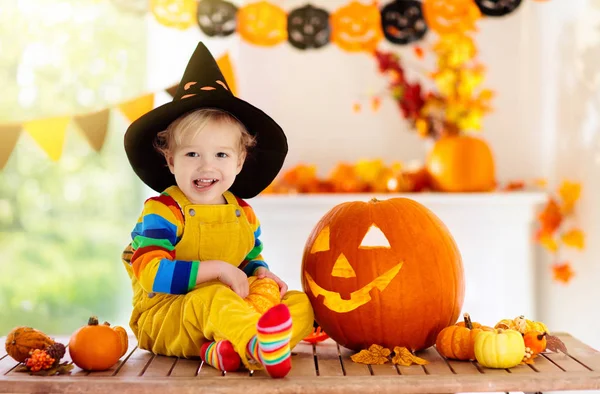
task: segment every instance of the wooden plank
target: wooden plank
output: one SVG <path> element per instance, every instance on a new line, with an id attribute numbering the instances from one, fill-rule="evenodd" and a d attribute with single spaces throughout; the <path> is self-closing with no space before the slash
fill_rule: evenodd
<path id="1" fill-rule="evenodd" d="M 447 361 L 449 366 L 455 374 L 460 375 L 481 375 L 482 373 L 473 362 L 467 361 L 461 361 L 448 359 Z"/>
<path id="2" fill-rule="evenodd" d="M 216 377 L 220 378 L 223 376 L 223 372 L 217 369 L 206 363 L 202 362 L 201 362 L 199 371 L 198 372 L 197 377 L 202 379 L 207 378 L 216 378 Z"/>
<path id="3" fill-rule="evenodd" d="M 242 369 L 238 371 L 236 371 L 226 372 L 223 376 L 224 378 L 231 379 L 247 379 L 251 377 L 249 371 Z"/>
<path id="4" fill-rule="evenodd" d="M 287 376 L 289 378 L 304 376 L 310 376 L 312 377 L 317 376 L 315 365 L 314 352 L 312 344 L 304 342 L 298 343 L 293 350 L 295 355 L 292 358 L 292 368 L 290 372 Z"/>
<path id="5" fill-rule="evenodd" d="M 317 372 L 318 376 L 344 376 L 341 362 L 338 354 L 337 345 L 334 341 L 329 339 L 313 346 L 317 359 Z"/>
<path id="6" fill-rule="evenodd" d="M 120 378 L 133 377 L 141 376 L 146 366 L 151 361 L 154 356 L 151 352 L 138 348 L 136 348 L 126 361 L 117 371 L 116 376 Z"/>
<path id="7" fill-rule="evenodd" d="M 551 375 L 565 372 L 549 360 L 541 355 L 537 355 L 539 356 L 534 359 L 534 364 L 530 365 L 533 369 L 545 375 Z"/>
<path id="8" fill-rule="evenodd" d="M 398 376 L 399 374 L 397 369 L 395 365 L 391 363 L 385 363 L 387 364 L 377 365 L 369 365 L 373 375 L 376 376 Z"/>
<path id="9" fill-rule="evenodd" d="M 170 377 L 196 377 L 198 372 L 200 368 L 201 361 L 200 359 L 194 360 L 196 359 L 191 359 L 179 358 L 176 363 L 171 372 Z"/>
<path id="10" fill-rule="evenodd" d="M 103 371 L 91 371 L 88 376 L 96 377 L 100 377 L 111 376 L 116 375 L 117 372 L 121 367 L 134 352 L 137 348 L 137 342 L 129 340 L 127 352 L 125 354 L 117 363 L 107 370 Z"/>
<path id="11" fill-rule="evenodd" d="M 0 360 L 0 376 L 5 375 L 10 373 L 20 364 L 11 357 L 7 355 L 6 355 L 1 359 Z M 21 374 L 23 373 L 18 373 Z"/>
<path id="12" fill-rule="evenodd" d="M 156 355 L 145 369 L 142 374 L 143 378 L 158 377 L 168 377 L 177 359 L 176 357 L 169 357 L 160 355 Z"/>
<path id="13" fill-rule="evenodd" d="M 338 346 L 338 350 L 341 357 L 342 362 L 345 375 L 350 377 L 355 376 L 368 376 L 372 374 L 368 366 L 364 364 L 356 363 L 349 358 L 357 352 L 355 352 L 342 346 Z"/>
<path id="14" fill-rule="evenodd" d="M 448 365 L 444 357 L 439 354 L 434 346 L 419 352 L 418 351 L 416 355 L 429 361 L 429 363 L 423 366 L 426 374 L 433 375 L 452 375 L 453 372 Z"/>
<path id="15" fill-rule="evenodd" d="M 527 374 L 535 374 L 540 373 L 534 369 L 529 365 L 525 364 L 521 364 L 509 369 L 508 368 L 508 372 L 512 374 L 522 375 Z"/>
<path id="16" fill-rule="evenodd" d="M 546 358 L 558 366 L 561 370 L 569 372 L 590 371 L 587 367 L 579 363 L 570 357 L 566 354 L 562 353 L 544 353 L 540 355 Z"/>
<path id="17" fill-rule="evenodd" d="M 557 336 L 564 342 L 570 357 L 594 371 L 600 371 L 600 352 L 585 344 L 568 334 L 558 334 Z"/>

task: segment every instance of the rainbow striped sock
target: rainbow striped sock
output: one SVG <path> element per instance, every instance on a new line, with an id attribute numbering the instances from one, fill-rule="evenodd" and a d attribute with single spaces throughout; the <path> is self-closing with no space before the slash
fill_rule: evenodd
<path id="1" fill-rule="evenodd" d="M 234 349 L 230 341 L 226 340 L 220 341 L 206 342 L 201 346 L 200 355 L 202 360 L 215 368 L 222 371 L 236 371 L 240 366 L 241 361 L 240 357 Z"/>
<path id="2" fill-rule="evenodd" d="M 278 304 L 267 311 L 259 320 L 257 326 L 257 337 L 258 347 L 258 357 L 269 375 L 273 378 L 283 378 L 288 374 L 291 368 L 291 359 L 290 342 L 292 330 L 292 322 L 290 313 L 288 307 L 284 304 Z"/>

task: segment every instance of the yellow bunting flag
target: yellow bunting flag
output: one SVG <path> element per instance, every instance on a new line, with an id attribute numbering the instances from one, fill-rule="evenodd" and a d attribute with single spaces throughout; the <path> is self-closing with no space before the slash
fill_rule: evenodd
<path id="1" fill-rule="evenodd" d="M 58 161 L 61 156 L 64 144 L 67 126 L 71 118 L 68 116 L 63 116 L 61 117 L 56 117 L 30 121 L 23 124 L 23 128 L 28 132 L 53 161 Z"/>
<path id="2" fill-rule="evenodd" d="M 21 132 L 22 128 L 21 124 L 13 124 L 11 125 L 0 125 L 0 169 L 3 169 L 7 162 L 17 142 Z"/>
<path id="3" fill-rule="evenodd" d="M 77 125 L 92 147 L 97 153 L 101 150 L 104 144 L 106 137 L 108 128 L 109 116 L 110 112 L 108 108 L 97 112 L 74 116 L 74 120 Z"/>
<path id="4" fill-rule="evenodd" d="M 234 72 L 232 64 L 228 53 L 226 53 L 218 59 L 217 58 L 217 63 L 232 93 L 237 97 L 237 86 Z"/>
<path id="5" fill-rule="evenodd" d="M 131 123 L 137 119 L 141 116 L 153 109 L 154 105 L 154 93 L 150 93 L 129 101 L 120 104 L 118 107 Z"/>

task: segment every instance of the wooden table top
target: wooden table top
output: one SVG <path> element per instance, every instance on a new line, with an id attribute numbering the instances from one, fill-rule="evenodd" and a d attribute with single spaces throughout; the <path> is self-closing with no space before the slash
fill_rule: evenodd
<path id="1" fill-rule="evenodd" d="M 71 393 L 109 392 L 130 393 L 209 393 L 241 392 L 245 394 L 260 393 L 336 393 L 359 392 L 396 393 L 435 393 L 521 391 L 530 392 L 568 390 L 589 390 L 600 389 L 600 352 L 565 333 L 555 333 L 567 346 L 568 354 L 546 352 L 536 358 L 534 365 L 521 365 L 508 369 L 488 369 L 475 362 L 446 360 L 432 347 L 416 354 L 430 362 L 426 365 L 396 366 L 392 364 L 376 365 L 355 364 L 350 358 L 353 353 L 330 340 L 314 345 L 302 342 L 293 351 L 291 372 L 285 379 L 270 379 L 263 371 L 223 373 L 197 360 L 158 356 L 137 348 L 135 338 L 130 338 L 130 350 L 112 369 L 100 372 L 87 372 L 76 367 L 70 375 L 43 377 L 14 371 L 19 364 L 6 354 L 4 349 L 0 350 L 0 393 L 48 392 Z M 56 338 L 61 344 L 69 341 L 65 338 Z M 62 361 L 69 360 L 68 351 Z"/>

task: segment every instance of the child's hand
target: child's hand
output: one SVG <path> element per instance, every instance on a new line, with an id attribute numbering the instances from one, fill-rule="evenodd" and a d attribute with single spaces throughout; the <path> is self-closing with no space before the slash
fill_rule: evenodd
<path id="1" fill-rule="evenodd" d="M 286 283 L 282 281 L 279 277 L 264 267 L 260 267 L 255 270 L 254 275 L 255 276 L 256 276 L 260 279 L 265 278 L 265 277 L 273 279 L 278 285 L 281 293 L 281 297 L 283 298 L 288 289 L 288 287 Z"/>
<path id="2" fill-rule="evenodd" d="M 246 298 L 249 293 L 249 287 L 248 280 L 246 275 L 243 271 L 236 267 L 223 261 L 219 268 L 219 274 L 217 278 L 218 280 L 227 285 L 237 294 L 242 298 Z"/>

